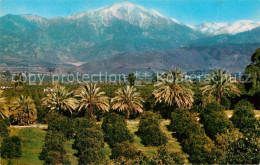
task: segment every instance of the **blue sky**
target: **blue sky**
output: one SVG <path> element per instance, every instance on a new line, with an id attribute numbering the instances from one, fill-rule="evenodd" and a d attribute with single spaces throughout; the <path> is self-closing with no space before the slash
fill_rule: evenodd
<path id="1" fill-rule="evenodd" d="M 212 22 L 233 22 L 239 20 L 249 20 L 260 21 L 260 0 L 127 0 L 129 1 L 138 4 L 147 8 L 152 8 L 165 15 L 176 19 L 184 23 L 188 23 L 194 25 L 207 21 Z M 8 14 L 32 14 L 41 16 L 49 18 L 60 16 L 67 16 L 74 13 L 77 13 L 110 5 L 114 3 L 122 1 L 123 0 L 0 0 L 0 16 Z"/>

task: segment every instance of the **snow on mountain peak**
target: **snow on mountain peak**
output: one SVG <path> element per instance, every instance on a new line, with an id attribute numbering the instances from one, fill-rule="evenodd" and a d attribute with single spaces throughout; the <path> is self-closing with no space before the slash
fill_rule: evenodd
<path id="1" fill-rule="evenodd" d="M 167 18 L 167 17 L 152 9 L 148 9 L 136 4 L 130 2 L 124 1 L 126 2 L 120 2 L 107 7 L 100 8 L 96 10 L 87 11 L 83 13 L 78 14 L 69 16 L 66 18 L 71 19 L 78 19 L 83 17 L 86 16 L 90 18 L 94 18 L 98 19 L 100 18 L 104 25 L 108 25 L 110 21 L 116 19 L 120 20 L 124 20 L 134 25 L 137 25 L 143 27 L 149 27 L 151 24 L 156 23 L 160 23 L 160 21 L 165 20 L 169 22 L 171 22 L 171 20 Z"/>
<path id="2" fill-rule="evenodd" d="M 236 34 L 242 32 L 248 31 L 258 27 L 260 26 L 260 23 L 255 22 L 250 20 L 241 20 L 229 24 L 227 23 L 218 23 L 206 22 L 197 26 L 196 25 L 196 30 L 213 35 L 224 34 Z"/>

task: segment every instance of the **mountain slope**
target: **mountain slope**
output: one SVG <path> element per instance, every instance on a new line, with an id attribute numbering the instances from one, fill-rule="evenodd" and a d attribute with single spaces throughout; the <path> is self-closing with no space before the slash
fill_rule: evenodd
<path id="1" fill-rule="evenodd" d="M 249 54 L 260 44 L 260 27 L 255 28 L 256 24 L 244 21 L 230 25 L 231 24 L 223 24 L 209 23 L 199 26 L 200 30 L 190 25 L 186 25 L 172 18 L 168 18 L 153 10 L 128 2 L 122 2 L 110 6 L 73 15 L 64 18 L 60 17 L 49 19 L 38 16 L 30 15 L 7 15 L 0 18 L 0 64 L 5 64 L 13 66 L 24 66 L 37 65 L 46 66 L 59 64 L 64 65 L 78 62 L 87 64 L 80 67 L 73 68 L 78 70 L 99 71 L 99 69 L 112 70 L 116 71 L 118 67 L 129 69 L 133 69 L 150 67 L 163 68 L 171 67 L 173 64 L 181 68 L 188 69 L 220 67 L 226 67 L 232 69 L 237 70 L 245 65 L 240 59 L 247 61 L 250 59 Z M 233 33 L 231 34 L 211 35 L 218 32 L 225 33 Z M 236 61 L 236 67 L 227 63 Z M 229 54 L 222 49 L 228 49 Z"/>

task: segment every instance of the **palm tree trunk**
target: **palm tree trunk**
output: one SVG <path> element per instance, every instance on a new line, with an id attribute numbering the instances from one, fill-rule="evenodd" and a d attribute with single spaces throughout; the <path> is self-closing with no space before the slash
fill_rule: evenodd
<path id="1" fill-rule="evenodd" d="M 220 104 L 221 102 L 222 95 L 221 91 L 217 93 L 217 103 Z"/>
<path id="2" fill-rule="evenodd" d="M 89 107 L 88 116 L 90 120 L 93 116 L 93 108 L 91 104 Z"/>

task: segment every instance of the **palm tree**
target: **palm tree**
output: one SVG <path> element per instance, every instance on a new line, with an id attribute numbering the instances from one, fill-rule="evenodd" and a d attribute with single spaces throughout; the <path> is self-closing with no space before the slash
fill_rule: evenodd
<path id="1" fill-rule="evenodd" d="M 69 112 L 71 116 L 72 115 L 77 106 L 77 101 L 74 97 L 73 99 L 73 91 L 70 92 L 63 86 L 58 85 L 54 87 L 53 91 L 49 92 L 43 99 L 43 106 L 48 108 L 50 113 L 52 111 L 56 111 L 60 114 L 66 114 L 66 112 Z"/>
<path id="2" fill-rule="evenodd" d="M 229 95 L 234 94 L 238 95 L 240 94 L 240 90 L 238 88 L 236 84 L 237 82 L 235 78 L 231 76 L 232 75 L 228 72 L 224 70 L 215 70 L 215 71 L 210 73 L 210 76 L 205 79 L 205 85 L 201 88 L 203 96 L 204 95 L 206 95 L 207 98 L 215 98 L 215 99 L 219 105 L 221 101 L 221 100 L 224 95 L 225 94 Z M 208 99 L 209 101 L 210 103 L 210 99 Z"/>
<path id="3" fill-rule="evenodd" d="M 176 70 L 172 70 L 162 75 L 161 74 L 160 81 L 154 85 L 160 87 L 156 89 L 152 92 L 156 100 L 156 102 L 162 102 L 162 101 L 170 105 L 174 103 L 176 103 L 179 108 L 186 108 L 190 109 L 194 101 L 193 97 L 194 93 L 187 84 L 184 83 L 182 78 L 182 72 L 178 69 L 174 69 Z"/>
<path id="4" fill-rule="evenodd" d="M 3 92 L 4 91 L 0 90 L 0 118 L 3 119 L 7 117 L 8 117 L 8 112 L 6 104 L 6 98 L 2 96 Z"/>
<path id="5" fill-rule="evenodd" d="M 127 119 L 131 113 L 139 113 L 143 112 L 142 107 L 143 107 L 142 104 L 144 101 L 140 95 L 140 93 L 135 91 L 137 89 L 132 86 L 127 85 L 126 87 L 122 89 L 117 89 L 119 90 L 115 92 L 116 96 L 110 100 L 113 105 L 112 107 L 114 110 L 117 109 L 120 111 L 123 111 L 126 115 Z"/>
<path id="6" fill-rule="evenodd" d="M 96 84 L 94 83 L 89 83 L 80 87 L 76 92 L 75 98 L 76 96 L 79 100 L 79 111 L 88 109 L 88 117 L 91 118 L 93 117 L 93 108 L 96 107 L 100 110 L 108 112 L 110 108 L 109 101 L 109 99 L 106 95 L 105 97 L 105 92 L 100 92 L 101 87 L 96 87 Z"/>
<path id="7" fill-rule="evenodd" d="M 10 107 L 12 114 L 19 125 L 24 125 L 31 124 L 35 122 L 37 118 L 37 112 L 35 104 L 33 99 L 29 96 L 20 95 L 19 97 L 15 98 L 12 102 Z"/>

